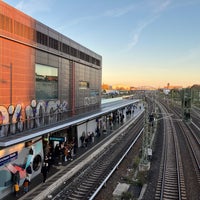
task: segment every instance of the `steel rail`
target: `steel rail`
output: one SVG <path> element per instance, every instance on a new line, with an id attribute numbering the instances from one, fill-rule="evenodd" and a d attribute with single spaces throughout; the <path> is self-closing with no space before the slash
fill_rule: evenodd
<path id="1" fill-rule="evenodd" d="M 123 152 L 125 147 L 122 140 L 126 139 L 126 142 L 130 143 L 130 141 L 129 137 L 127 137 L 128 132 L 130 132 L 130 127 L 126 126 L 127 131 L 123 132 L 121 129 L 121 134 L 116 138 L 113 141 L 109 146 L 105 148 L 104 152 L 95 159 L 93 159 L 94 165 L 92 162 L 88 168 L 76 178 L 75 177 L 74 181 L 69 184 L 69 187 L 67 186 L 52 199 L 61 199 L 59 198 L 68 199 L 87 199 L 91 197 L 93 193 L 97 190 L 97 185 L 101 185 L 98 183 L 103 183 L 101 182 L 105 180 L 108 175 L 112 170 L 114 165 L 120 160 L 118 159 L 116 160 L 123 148 Z M 138 123 L 134 122 L 133 122 L 129 124 L 132 128 L 139 124 Z M 138 133 L 137 133 L 134 137 L 135 139 L 138 134 Z M 141 133 L 141 127 L 140 129 L 140 135 Z M 129 136 L 132 137 L 132 134 Z M 112 166 L 111 170 L 110 166 Z M 118 145 L 120 144 L 121 146 Z M 126 149 L 127 151 L 127 146 Z"/>
<path id="2" fill-rule="evenodd" d="M 164 136 L 163 147 L 164 147 L 162 156 L 162 161 L 160 169 L 160 177 L 157 186 L 156 195 L 156 199 L 186 199 L 184 188 L 184 184 L 182 168 L 182 164 L 181 160 L 179 147 L 177 137 L 171 116 L 167 119 L 165 119 L 164 124 L 164 131 L 165 135 Z M 161 103 L 157 102 L 157 103 L 160 108 L 162 112 L 168 113 L 167 108 L 164 107 Z M 173 151 L 175 151 L 175 155 L 173 155 Z M 175 186 L 173 187 L 173 189 L 171 185 Z M 158 185 L 161 184 L 161 187 Z"/>
<path id="3" fill-rule="evenodd" d="M 199 154 L 200 144 L 200 140 L 194 132 L 192 128 L 191 128 L 189 124 L 181 123 L 179 121 L 178 125 L 180 129 L 181 129 L 184 136 L 186 140 L 187 141 L 191 156 L 192 160 L 196 173 L 199 184 L 200 182 L 200 158 Z M 192 121 L 192 125 L 197 129 L 200 130 L 198 126 L 193 122 Z M 173 112 L 178 115 L 179 114 L 178 111 L 174 110 Z"/>
<path id="4" fill-rule="evenodd" d="M 133 146 L 137 141 L 138 139 L 141 135 L 144 129 L 143 127 L 142 129 L 134 140 L 126 151 L 122 156 L 115 166 L 113 168 L 111 171 L 105 178 L 100 185 L 89 199 L 89 200 L 93 200 L 105 184 L 117 168 L 124 159 L 125 157 L 129 152 Z"/>
<path id="5" fill-rule="evenodd" d="M 200 144 L 199 140 L 196 136 L 191 128 L 186 126 L 185 124 L 181 124 L 181 125 L 179 124 L 180 129 L 181 129 L 184 136 L 187 142 L 189 149 L 189 151 L 191 155 L 191 157 L 193 164 L 197 177 L 198 182 L 200 185 L 200 157 L 199 152 L 200 148 Z"/>

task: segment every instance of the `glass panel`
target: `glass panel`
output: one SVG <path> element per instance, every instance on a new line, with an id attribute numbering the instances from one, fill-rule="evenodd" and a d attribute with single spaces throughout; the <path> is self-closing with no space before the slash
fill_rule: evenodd
<path id="1" fill-rule="evenodd" d="M 79 89 L 88 89 L 89 87 L 89 83 L 85 81 L 79 81 Z"/>
<path id="2" fill-rule="evenodd" d="M 35 69 L 36 87 L 36 99 L 38 100 L 42 100 L 57 99 L 58 97 L 58 69 L 54 67 L 47 66 L 38 64 L 37 63 Z"/>

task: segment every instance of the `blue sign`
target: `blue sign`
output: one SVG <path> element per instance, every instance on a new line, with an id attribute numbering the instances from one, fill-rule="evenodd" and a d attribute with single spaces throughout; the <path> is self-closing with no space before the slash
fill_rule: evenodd
<path id="1" fill-rule="evenodd" d="M 18 152 L 14 152 L 14 153 L 8 155 L 0 158 L 0 166 L 1 166 L 14 160 L 17 159 L 18 155 Z"/>
<path id="2" fill-rule="evenodd" d="M 50 142 L 51 141 L 55 141 L 64 142 L 65 141 L 65 137 L 51 137 L 53 136 L 49 137 Z"/>

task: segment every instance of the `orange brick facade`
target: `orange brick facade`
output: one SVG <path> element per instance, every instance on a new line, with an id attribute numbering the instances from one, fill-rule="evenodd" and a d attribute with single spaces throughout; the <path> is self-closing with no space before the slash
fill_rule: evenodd
<path id="1" fill-rule="evenodd" d="M 0 2 L 0 52 L 0 104 L 8 107 L 10 105 L 15 105 L 19 103 L 30 104 L 31 99 L 34 99 L 35 91 L 34 85 L 35 73 L 34 65 L 35 63 L 35 52 L 34 48 L 30 48 L 35 44 L 34 36 L 35 37 L 34 31 L 35 25 L 34 20 L 28 17 L 24 14 L 9 6 L 1 1 Z"/>

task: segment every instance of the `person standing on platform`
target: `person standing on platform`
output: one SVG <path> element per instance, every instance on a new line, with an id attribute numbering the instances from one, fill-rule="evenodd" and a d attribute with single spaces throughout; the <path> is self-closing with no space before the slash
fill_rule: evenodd
<path id="1" fill-rule="evenodd" d="M 14 175 L 13 173 L 13 178 L 14 192 L 15 196 L 17 197 L 19 192 L 19 186 L 20 178 L 20 174 L 18 170 Z"/>
<path id="2" fill-rule="evenodd" d="M 58 143 L 57 145 L 56 143 L 55 152 L 55 159 L 56 157 L 57 164 L 60 164 L 62 160 L 61 161 L 62 158 L 61 157 L 62 155 L 61 148 Z"/>
<path id="3" fill-rule="evenodd" d="M 41 172 L 43 175 L 43 183 L 45 183 L 47 176 L 47 171 L 48 173 L 47 167 L 48 163 L 43 163 L 43 168 L 42 166 Z"/>
<path id="4" fill-rule="evenodd" d="M 85 134 L 85 148 L 87 148 L 89 140 L 89 137 L 87 131 Z"/>
<path id="5" fill-rule="evenodd" d="M 97 137 L 100 137 L 100 130 L 98 126 L 97 125 L 96 131 Z"/>
<path id="6" fill-rule="evenodd" d="M 14 184 L 14 193 L 16 197 L 18 197 L 19 191 L 19 184 L 15 183 L 17 184 Z"/>
<path id="7" fill-rule="evenodd" d="M 67 145 L 64 147 L 64 161 L 68 161 L 69 157 L 69 149 Z"/>
<path id="8" fill-rule="evenodd" d="M 45 165 L 47 169 L 47 173 L 48 173 L 50 169 L 49 164 L 49 159 L 47 155 L 46 154 L 44 161 Z"/>
<path id="9" fill-rule="evenodd" d="M 73 158 L 76 154 L 77 144 L 76 146 L 76 141 L 75 137 L 73 137 L 72 142 L 72 156 Z"/>
<path id="10" fill-rule="evenodd" d="M 18 172 L 17 170 L 15 174 L 13 174 L 13 182 L 14 184 L 18 184 L 19 186 L 20 179 L 20 175 L 19 170 Z"/>
<path id="11" fill-rule="evenodd" d="M 51 167 L 53 163 L 52 153 L 50 152 L 49 151 L 48 158 L 48 172 L 49 172 Z"/>
<path id="12" fill-rule="evenodd" d="M 81 146 L 84 147 L 85 137 L 85 132 L 83 130 L 82 135 L 80 138 L 81 142 Z"/>
<path id="13" fill-rule="evenodd" d="M 92 143 L 94 143 L 94 132 L 91 133 Z"/>
<path id="14" fill-rule="evenodd" d="M 24 193 L 27 193 L 29 190 L 29 184 L 30 182 L 29 175 L 27 174 L 23 184 L 24 189 Z"/>

